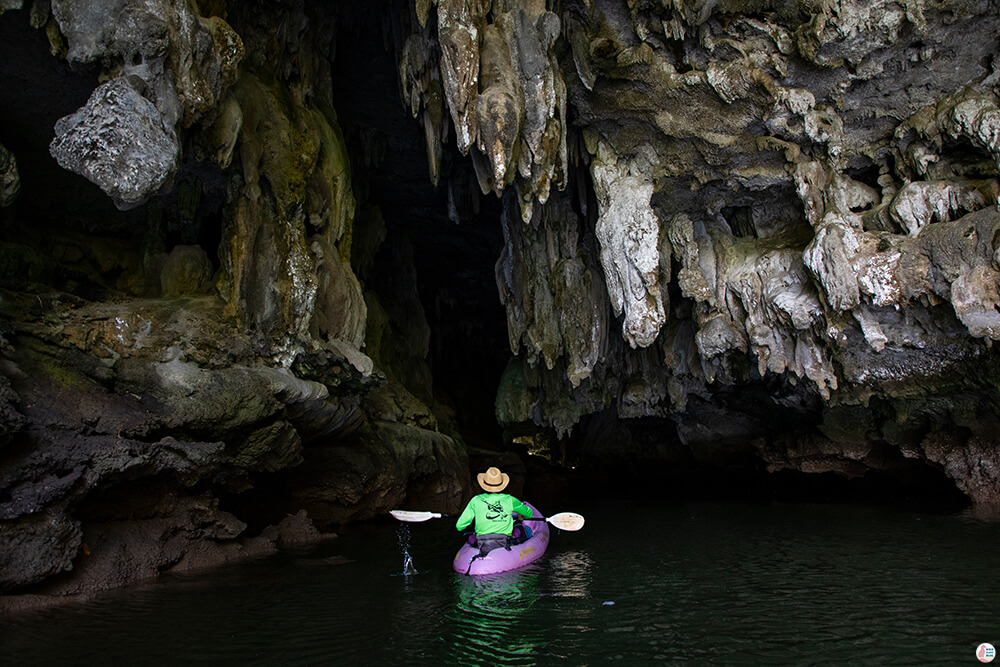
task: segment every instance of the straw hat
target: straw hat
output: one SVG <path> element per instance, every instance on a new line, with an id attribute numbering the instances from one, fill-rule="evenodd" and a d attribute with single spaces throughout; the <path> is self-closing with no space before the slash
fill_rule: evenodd
<path id="1" fill-rule="evenodd" d="M 510 480 L 508 475 L 503 473 L 496 467 L 491 467 L 484 473 L 480 473 L 477 477 L 479 484 L 485 491 L 498 493 L 502 491 L 508 484 Z"/>

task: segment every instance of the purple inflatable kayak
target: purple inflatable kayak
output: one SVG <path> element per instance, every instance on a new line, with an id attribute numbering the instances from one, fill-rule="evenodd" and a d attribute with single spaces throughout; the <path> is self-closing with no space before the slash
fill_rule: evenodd
<path id="1" fill-rule="evenodd" d="M 532 537 L 523 543 L 512 546 L 509 550 L 502 548 L 492 550 L 483 558 L 472 559 L 479 554 L 479 548 L 465 543 L 453 559 L 453 569 L 460 574 L 481 575 L 499 573 L 524 566 L 536 560 L 544 554 L 548 545 L 550 536 L 548 523 L 544 520 L 526 520 L 522 522 L 532 530 Z M 524 503 L 530 507 L 536 516 L 542 515 L 531 503 Z"/>

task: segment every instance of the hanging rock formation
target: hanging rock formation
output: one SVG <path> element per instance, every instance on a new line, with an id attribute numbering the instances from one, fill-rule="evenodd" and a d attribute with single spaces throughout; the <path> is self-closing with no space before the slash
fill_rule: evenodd
<path id="1" fill-rule="evenodd" d="M 533 201 L 546 202 L 552 186 L 564 187 L 567 172 L 566 115 L 567 109 L 566 86 L 553 48 L 561 30 L 560 17 L 545 8 L 545 2 L 496 3 L 473 0 L 443 0 L 437 3 L 436 21 L 431 21 L 427 9 L 416 8 L 421 30 L 409 36 L 403 48 L 400 66 L 401 87 L 415 117 L 420 115 L 427 127 L 428 151 L 431 156 L 440 154 L 436 144 L 448 137 L 447 119 L 440 110 L 442 102 L 447 106 L 459 151 L 464 155 L 471 151 L 482 191 L 499 193 L 516 181 L 522 194 L 523 217 L 528 221 Z"/>
<path id="2" fill-rule="evenodd" d="M 67 44 L 66 59 L 72 63 L 90 63 L 100 59 L 121 61 L 120 69 L 111 80 L 100 85 L 82 110 L 57 122 L 51 152 L 61 166 L 84 176 L 105 191 L 121 209 L 136 205 L 165 187 L 179 166 L 180 148 L 179 126 L 187 127 L 214 112 L 224 88 L 237 76 L 237 69 L 244 52 L 240 37 L 219 16 L 205 19 L 195 14 L 186 2 L 152 2 L 134 3 L 129 0 L 78 3 L 53 1 L 52 16 Z"/>
<path id="3" fill-rule="evenodd" d="M 994 1 L 934 6 L 924 2 L 756 3 L 752 12 L 736 3 L 600 0 L 563 3 L 440 1 L 436 18 L 417 2 L 418 26 L 406 45 L 410 60 L 418 49 L 424 79 L 400 77 L 405 94 L 431 108 L 429 80 L 440 81 L 460 152 L 472 152 L 484 191 L 515 190 L 525 225 L 504 217 L 505 247 L 496 278 L 507 311 L 512 352 L 518 355 L 502 381 L 496 408 L 501 421 L 523 431 L 551 429 L 570 440 L 568 459 L 585 464 L 588 415 L 670 418 L 677 432 L 660 436 L 665 446 L 695 451 L 734 441 L 732 461 L 749 441 L 771 470 L 832 471 L 852 477 L 899 468 L 914 460 L 942 473 L 977 503 L 997 503 L 1000 448 L 985 447 L 966 414 L 995 425 L 994 341 L 1000 336 L 1000 270 L 994 240 L 998 227 L 997 51 L 1000 26 Z M 818 439 L 800 429 L 860 408 L 874 413 L 864 435 L 831 429 Z M 576 302 L 568 309 L 552 301 L 554 267 L 574 266 Z M 577 263 L 585 255 L 571 240 L 592 234 L 601 266 L 582 274 Z M 761 387 L 780 423 L 769 423 L 749 405 Z M 740 437 L 707 422 L 721 400 Z M 573 336 L 566 315 L 587 311 L 591 336 Z M 935 435 L 944 423 L 955 431 L 944 455 Z M 799 436 L 812 442 L 807 456 L 787 444 Z M 578 203 L 572 216 L 556 188 Z M 964 404 L 969 391 L 981 398 L 980 408 Z"/>

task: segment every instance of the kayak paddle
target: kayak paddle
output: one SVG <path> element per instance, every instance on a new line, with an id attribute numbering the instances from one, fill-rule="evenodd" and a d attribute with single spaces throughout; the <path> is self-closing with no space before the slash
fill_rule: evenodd
<path id="1" fill-rule="evenodd" d="M 571 531 L 581 530 L 586 520 L 582 515 L 571 512 L 562 512 L 549 517 L 522 517 L 522 520 L 531 521 L 545 521 L 562 530 Z M 458 515 L 419 511 L 393 510 L 389 513 L 398 520 L 408 522 L 422 522 L 436 518 L 453 518 Z"/>
<path id="2" fill-rule="evenodd" d="M 446 514 L 423 511 L 391 510 L 390 513 L 393 517 L 401 521 L 410 522 L 424 522 L 433 518 L 452 518 L 458 516 L 453 514 Z"/>

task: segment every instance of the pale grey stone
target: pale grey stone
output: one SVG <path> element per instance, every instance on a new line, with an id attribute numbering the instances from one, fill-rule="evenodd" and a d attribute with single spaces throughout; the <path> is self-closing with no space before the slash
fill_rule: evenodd
<path id="1" fill-rule="evenodd" d="M 178 167 L 180 148 L 173 126 L 165 124 L 155 105 L 143 96 L 122 76 L 99 86 L 82 109 L 57 121 L 50 151 L 60 166 L 83 176 L 97 185 L 112 198 L 119 208 L 125 209 L 138 205 L 167 185 Z"/>

